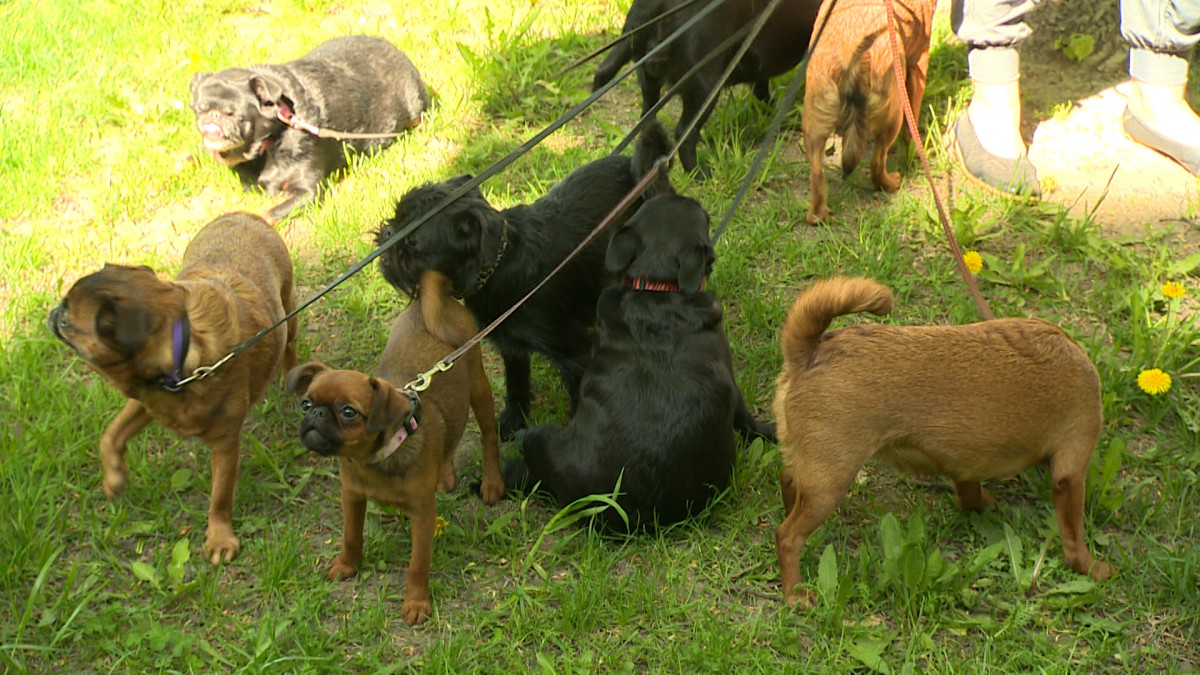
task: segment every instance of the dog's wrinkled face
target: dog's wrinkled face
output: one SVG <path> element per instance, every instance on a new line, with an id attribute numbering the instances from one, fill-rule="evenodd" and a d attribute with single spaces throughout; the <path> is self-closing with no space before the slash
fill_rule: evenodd
<path id="1" fill-rule="evenodd" d="M 450 278 L 455 296 L 464 297 L 475 292 L 480 269 L 494 261 L 498 253 L 505 224 L 503 217 L 488 203 L 476 187 L 458 198 L 381 255 L 378 261 L 382 275 L 393 287 L 410 296 L 414 296 L 422 274 L 429 270 L 437 270 Z M 393 235 L 419 219 L 438 205 L 455 190 L 471 179 L 471 175 L 463 175 L 443 182 L 424 185 L 411 190 L 397 202 L 395 216 L 383 224 L 376 234 L 376 245 L 381 245 Z"/>
<path id="2" fill-rule="evenodd" d="M 233 68 L 214 73 L 196 73 L 191 82 L 192 106 L 205 147 L 219 161 L 231 166 L 255 159 L 265 153 L 284 126 L 277 118 L 281 105 L 286 103 L 280 83 L 273 78 L 243 69 Z"/>
<path id="3" fill-rule="evenodd" d="M 123 365 L 138 361 L 139 354 L 150 339 L 162 331 L 169 318 L 163 315 L 169 294 L 175 292 L 171 285 L 158 279 L 152 269 L 144 266 L 134 267 L 106 264 L 104 268 L 77 281 L 61 303 L 48 314 L 47 325 L 56 338 L 73 348 L 84 361 L 97 370 L 108 374 Z M 135 374 L 131 373 L 120 380 L 126 381 Z"/>
<path id="4" fill-rule="evenodd" d="M 324 456 L 338 456 L 362 462 L 367 461 L 386 441 L 389 432 L 407 418 L 411 411 L 409 399 L 388 382 L 356 371 L 336 370 L 317 362 L 311 362 L 296 367 L 286 375 L 287 390 L 301 397 L 302 417 L 299 428 L 300 439 L 307 448 Z"/>
<path id="5" fill-rule="evenodd" d="M 626 277 L 636 277 L 650 281 L 677 284 L 684 292 L 695 293 L 702 289 L 705 278 L 709 275 L 715 257 L 709 236 L 709 217 L 701 205 L 693 199 L 675 195 L 660 195 L 650 199 L 614 234 L 606 253 L 605 265 L 608 271 Z"/>

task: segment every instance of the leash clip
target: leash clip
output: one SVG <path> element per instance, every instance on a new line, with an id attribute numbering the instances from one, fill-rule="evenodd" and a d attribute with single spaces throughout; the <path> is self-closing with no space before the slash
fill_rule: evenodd
<path id="1" fill-rule="evenodd" d="M 448 371 L 454 364 L 443 360 L 437 363 L 429 370 L 419 375 L 417 378 L 405 385 L 404 389 L 414 392 L 421 392 L 426 390 L 432 382 L 432 378 L 436 373 Z"/>

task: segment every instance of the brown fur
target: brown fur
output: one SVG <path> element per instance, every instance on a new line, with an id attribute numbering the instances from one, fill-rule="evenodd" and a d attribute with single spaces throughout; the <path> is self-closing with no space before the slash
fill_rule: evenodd
<path id="1" fill-rule="evenodd" d="M 201 366 L 212 365 L 257 332 L 275 323 L 294 308 L 292 263 L 283 238 L 259 217 L 246 213 L 226 214 L 204 227 L 187 246 L 181 269 L 173 281 L 160 280 L 150 268 L 109 265 L 77 282 L 50 315 L 49 323 L 56 336 L 75 350 L 87 364 L 129 399 L 100 439 L 104 494 L 112 500 L 124 491 L 128 473 L 124 457 L 128 440 L 153 419 L 185 437 L 198 437 L 210 448 L 213 479 L 204 553 L 213 564 L 234 559 L 241 549 L 232 527 L 232 505 L 238 472 L 241 430 L 250 406 L 259 400 L 282 363 L 286 369 L 295 365 L 296 318 L 269 334 L 205 379 L 197 380 L 175 393 L 165 390 L 157 380 L 173 370 L 172 331 L 174 323 L 186 310 L 191 324 L 190 344 L 182 372 L 186 376 Z"/>
<path id="2" fill-rule="evenodd" d="M 301 365 L 287 375 L 287 388 L 313 404 L 302 424 L 302 439 L 309 446 L 311 433 L 324 434 L 316 442 L 329 444 L 327 453 L 339 456 L 344 530 L 343 548 L 327 572 L 332 580 L 354 576 L 362 559 L 364 516 L 368 499 L 403 509 L 412 524 L 412 547 L 403 612 L 410 625 L 424 621 L 432 610 L 429 579 L 436 515 L 436 492 L 454 489 L 456 480 L 453 456 L 464 431 L 470 405 L 480 426 L 483 451 L 483 478 L 480 490 L 484 503 L 493 504 L 504 495 L 505 487 L 499 471 L 498 442 L 491 388 L 484 374 L 480 346 L 473 346 L 451 370 L 434 375 L 428 390 L 421 392 L 417 430 L 390 456 L 373 465 L 365 464 L 396 432 L 409 413 L 409 398 L 397 390 L 462 345 L 476 332 L 474 321 L 466 308 L 452 298 L 449 280 L 436 270 L 423 273 L 416 299 L 397 317 L 373 377 L 356 371 L 334 370 L 318 362 Z M 348 405 L 360 412 L 353 420 L 341 419 L 307 432 L 308 416 L 322 406 L 332 410 Z"/>
<path id="3" fill-rule="evenodd" d="M 1099 376 L 1085 353 L 1062 330 L 1043 320 L 1018 318 L 1000 319 L 960 326 L 856 326 L 825 332 L 835 316 L 858 311 L 888 313 L 893 299 L 888 288 L 864 278 L 836 278 L 816 283 L 795 300 L 781 332 L 785 365 L 778 379 L 774 409 L 783 461 L 781 487 L 786 518 L 776 535 L 784 598 L 789 604 L 811 605 L 811 593 L 795 587 L 801 582 L 798 563 L 806 538 L 824 521 L 848 491 L 860 467 L 873 455 L 906 472 L 950 477 L 961 508 L 978 511 L 995 504 L 979 481 L 1011 476 L 1035 464 L 1048 464 L 1065 560 L 1073 570 L 1099 580 L 1110 577 L 1110 565 L 1093 559 L 1083 539 L 1084 480 L 1102 424 Z"/>
<path id="4" fill-rule="evenodd" d="M 828 13 L 828 20 L 813 47 L 807 70 L 802 125 L 806 154 L 810 165 L 810 209 L 806 220 L 814 225 L 828 216 L 823 161 L 826 140 L 835 133 L 842 135 L 842 171 L 847 176 L 855 169 L 865 150 L 868 136 L 874 139 L 874 153 L 870 163 L 872 181 L 877 189 L 893 192 L 899 188 L 900 176 L 886 169 L 887 152 L 894 143 L 903 123 L 902 100 L 897 89 L 885 7 L 880 0 L 838 0 L 829 15 L 830 2 L 824 3 L 815 25 L 821 27 Z M 915 119 L 920 111 L 928 66 L 931 24 L 936 0 L 890 0 L 894 3 L 899 40 L 900 57 L 903 61 L 907 94 L 912 105 Z"/>

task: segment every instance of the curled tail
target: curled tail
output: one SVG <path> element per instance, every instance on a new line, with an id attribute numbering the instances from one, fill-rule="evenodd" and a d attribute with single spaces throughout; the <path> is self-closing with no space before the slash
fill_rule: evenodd
<path id="1" fill-rule="evenodd" d="M 861 312 L 883 315 L 891 310 L 893 297 L 889 288 L 872 280 L 859 277 L 835 277 L 817 282 L 801 293 L 793 303 L 786 318 L 782 332 L 782 350 L 785 360 L 792 364 L 803 366 L 810 361 L 823 335 L 834 318 L 842 315 Z"/>
<path id="2" fill-rule="evenodd" d="M 636 144 L 631 166 L 634 180 L 639 181 L 647 174 L 659 159 L 668 157 L 672 147 L 670 139 L 665 129 L 657 119 L 648 121 L 642 129 Z M 669 164 L 662 167 L 654 180 L 647 189 L 646 196 L 652 196 L 659 194 L 674 194 L 675 190 L 670 182 L 668 174 Z"/>

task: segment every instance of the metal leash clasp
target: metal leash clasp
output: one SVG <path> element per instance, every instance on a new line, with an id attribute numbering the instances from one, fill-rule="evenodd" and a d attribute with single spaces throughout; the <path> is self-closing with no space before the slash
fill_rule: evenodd
<path id="1" fill-rule="evenodd" d="M 429 370 L 419 375 L 417 378 L 405 385 L 404 389 L 416 392 L 421 392 L 426 390 L 432 382 L 432 378 L 436 373 L 448 371 L 454 364 L 443 360 L 437 363 Z"/>

